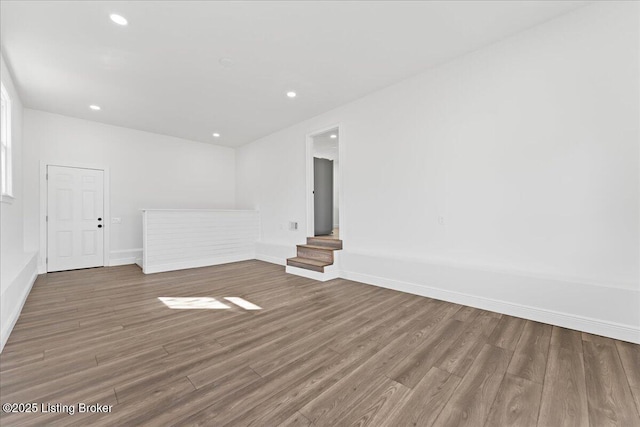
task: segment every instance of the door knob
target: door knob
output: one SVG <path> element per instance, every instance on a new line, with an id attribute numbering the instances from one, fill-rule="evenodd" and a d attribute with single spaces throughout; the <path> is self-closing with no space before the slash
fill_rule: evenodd
<path id="1" fill-rule="evenodd" d="M 96 220 L 101 221 L 102 221 L 102 218 L 99 218 Z"/>
<path id="2" fill-rule="evenodd" d="M 98 228 L 102 228 L 102 224 L 100 224 L 99 223 Z"/>

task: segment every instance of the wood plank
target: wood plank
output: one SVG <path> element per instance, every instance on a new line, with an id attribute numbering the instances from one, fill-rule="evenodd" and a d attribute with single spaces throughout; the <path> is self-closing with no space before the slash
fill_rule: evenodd
<path id="1" fill-rule="evenodd" d="M 550 348 L 560 348 L 567 349 L 574 353 L 582 353 L 582 337 L 581 332 L 561 327 L 553 326 L 550 344 Z"/>
<path id="2" fill-rule="evenodd" d="M 89 426 L 140 425 L 146 423 L 154 414 L 163 410 L 172 402 L 179 398 L 193 393 L 195 389 L 185 376 L 165 383 L 160 383 L 152 390 L 139 398 L 126 400 L 123 400 L 124 396 L 118 396 L 116 392 L 118 400 L 118 404 L 114 406 L 111 413 L 103 414 L 91 414 L 79 418 L 75 416 L 65 425 L 72 426 Z"/>
<path id="3" fill-rule="evenodd" d="M 224 423 L 229 426 L 242 425 L 277 425 L 282 422 L 298 408 L 311 401 L 342 379 L 357 366 L 373 356 L 379 347 L 374 343 L 369 343 L 369 345 L 360 347 L 349 353 L 339 354 L 323 363 L 315 366 L 288 386 L 282 388 L 249 410 L 242 413 L 232 413 L 227 416 L 220 416 L 215 419 L 216 423 Z M 268 381 L 281 382 L 282 377 L 288 373 L 289 369 L 286 365 L 280 370 L 268 375 L 264 380 Z"/>
<path id="4" fill-rule="evenodd" d="M 486 422 L 486 426 L 501 426 L 536 427 L 542 392 L 542 385 L 538 383 L 522 378 L 508 374 L 506 374 L 501 385 Z"/>
<path id="5" fill-rule="evenodd" d="M 522 332 L 526 321 L 522 319 L 509 316 L 503 316 L 489 338 L 488 343 L 498 347 L 513 351 L 514 350 Z"/>
<path id="6" fill-rule="evenodd" d="M 465 322 L 473 319 L 479 315 L 483 311 L 473 307 L 463 306 L 453 317 L 457 320 Z"/>
<path id="7" fill-rule="evenodd" d="M 456 320 L 451 319 L 444 322 L 441 328 L 436 330 L 413 352 L 388 372 L 388 377 L 410 388 L 415 387 L 426 374 L 446 352 L 451 343 L 449 340 L 454 340 L 464 332 L 464 323 Z"/>
<path id="8" fill-rule="evenodd" d="M 97 366 L 96 357 L 82 356 L 67 360 L 50 360 L 46 359 L 17 367 L 13 369 L 4 371 L 1 376 L 2 382 L 2 392 L 6 394 L 41 383 L 44 376 L 46 376 L 50 379 L 62 378 L 70 374 Z"/>
<path id="9" fill-rule="evenodd" d="M 295 412 L 292 416 L 279 425 L 279 427 L 307 427 L 311 426 L 311 422 L 308 419 L 298 412 Z"/>
<path id="10" fill-rule="evenodd" d="M 387 306 L 386 309 L 382 309 L 378 310 L 378 314 L 372 319 L 366 319 L 364 323 L 355 328 L 350 328 L 344 333 L 334 336 L 328 344 L 330 348 L 337 352 L 342 353 L 352 347 L 368 340 L 377 340 L 384 336 L 386 332 L 395 330 L 397 324 L 403 325 L 407 321 L 414 319 L 413 314 L 421 315 L 420 311 L 407 309 L 399 310 L 396 306 L 392 305 L 391 307 Z"/>
<path id="11" fill-rule="evenodd" d="M 445 371 L 434 367 L 427 374 L 409 394 L 407 398 L 390 413 L 387 419 L 387 425 L 394 426 L 415 426 L 428 427 L 432 426 L 443 408 L 448 401 L 461 380 L 462 379 Z"/>
<path id="12" fill-rule="evenodd" d="M 348 392 L 340 395 L 331 393 L 332 402 L 328 405 L 304 407 L 299 411 L 312 422 L 314 426 L 330 426 L 337 425 L 338 420 L 348 415 L 350 411 L 362 401 L 380 388 L 386 386 L 391 380 L 383 376 L 377 376 L 363 381 L 364 371 L 360 371 L 360 376 L 358 377 L 352 375 L 349 380 L 342 380 L 341 384 L 352 384 Z M 342 385 L 337 388 L 343 389 Z"/>
<path id="13" fill-rule="evenodd" d="M 539 426 L 569 426 L 581 427 L 589 425 L 589 420 L 584 367 L 582 353 L 574 351 L 577 345 L 573 339 L 567 340 L 553 341 L 554 334 L 552 332 L 552 343 L 550 347 L 544 383 L 539 419 Z M 566 337 L 570 337 L 575 334 L 567 334 Z"/>
<path id="14" fill-rule="evenodd" d="M 516 346 L 508 371 L 512 375 L 542 384 L 543 383 L 546 368 L 547 356 L 551 338 L 552 326 L 532 321 L 526 321 L 521 337 Z"/>
<path id="15" fill-rule="evenodd" d="M 345 373 L 336 383 L 329 387 L 314 399 L 304 405 L 299 411 L 313 423 L 320 419 L 331 419 L 331 417 L 337 417 L 347 409 L 348 403 L 344 399 L 356 399 L 361 390 L 370 386 L 373 380 L 385 378 L 384 371 L 389 364 L 399 356 L 402 343 L 407 341 L 407 335 L 401 335 L 383 347 L 378 343 L 370 342 L 368 346 L 363 346 L 347 354 L 353 353 L 357 355 L 364 351 L 364 356 L 350 372 Z"/>
<path id="16" fill-rule="evenodd" d="M 436 425 L 443 426 L 484 425 L 503 379 L 512 353 L 505 349 L 486 344 L 436 420 Z"/>
<path id="17" fill-rule="evenodd" d="M 219 378 L 216 382 L 208 385 L 191 393 L 174 398 L 161 410 L 148 413 L 137 412 L 135 416 L 128 420 L 131 426 L 141 425 L 160 426 L 177 424 L 186 420 L 192 415 L 201 411 L 214 410 L 243 397 L 252 390 L 259 388 L 266 382 L 250 369 L 241 368 L 229 372 L 223 378 Z"/>
<path id="18" fill-rule="evenodd" d="M 616 341 L 615 343 L 629 384 L 635 401 L 638 413 L 640 414 L 640 345 L 620 341 Z"/>
<path id="19" fill-rule="evenodd" d="M 436 363 L 440 368 L 462 378 L 466 373 L 479 353 L 487 342 L 489 337 L 500 320 L 488 312 L 482 312 L 475 316 L 461 336 L 457 338 Z M 457 319 L 459 317 L 453 316 Z"/>
<path id="20" fill-rule="evenodd" d="M 640 425 L 640 417 L 636 409 L 634 400 L 621 362 L 615 344 L 612 340 L 606 339 L 610 342 L 587 341 L 583 342 L 587 398 L 590 424 L 600 426 L 625 426 Z"/>
<path id="21" fill-rule="evenodd" d="M 182 420 L 179 425 L 200 426 L 210 426 L 215 418 L 215 425 L 223 426 L 228 424 L 232 425 L 243 424 L 238 418 L 249 418 L 256 413 L 249 413 L 251 409 L 280 393 L 285 392 L 300 382 L 304 382 L 309 377 L 314 375 L 314 369 L 330 364 L 342 356 L 328 349 L 323 349 L 316 353 L 298 359 L 281 370 L 264 379 L 262 386 L 244 395 L 242 399 L 237 399 L 223 406 L 210 407 L 205 410 L 199 411 Z"/>
<path id="22" fill-rule="evenodd" d="M 364 393 L 356 405 L 351 408 L 341 417 L 326 424 L 316 421 L 315 425 L 320 426 L 325 425 L 329 426 L 342 425 L 373 426 L 373 427 L 381 425 L 386 421 L 390 414 L 409 393 L 410 389 L 394 381 L 384 378 L 378 388 L 372 390 L 368 393 Z"/>
<path id="23" fill-rule="evenodd" d="M 0 372 L 2 372 L 28 365 L 32 365 L 33 363 L 42 361 L 44 358 L 44 351 L 38 351 L 16 352 L 12 353 L 4 350 L 0 355 Z"/>

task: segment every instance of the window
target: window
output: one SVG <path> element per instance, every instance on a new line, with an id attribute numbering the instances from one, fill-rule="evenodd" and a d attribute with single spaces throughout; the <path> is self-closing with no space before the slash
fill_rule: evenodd
<path id="1" fill-rule="evenodd" d="M 12 167 L 11 144 L 11 102 L 4 85 L 0 84 L 1 102 L 0 129 L 0 178 L 1 184 L 0 193 L 2 202 L 9 202 L 12 198 Z"/>

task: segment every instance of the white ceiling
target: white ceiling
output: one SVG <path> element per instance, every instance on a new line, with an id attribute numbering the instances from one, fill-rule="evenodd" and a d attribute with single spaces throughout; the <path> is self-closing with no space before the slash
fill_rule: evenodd
<path id="1" fill-rule="evenodd" d="M 448 60 L 585 4 L 581 2 L 540 1 L 360 2 L 213 2 L 157 1 L 119 2 L 1 1 L 1 49 L 12 70 L 26 107 L 204 142 L 238 146 L 358 98 Z M 118 26 L 109 21 L 109 13 L 118 13 L 130 20 L 127 27 Z M 219 61 L 222 57 L 233 59 L 232 67 L 223 67 Z M 284 95 L 287 90 L 296 90 L 298 97 L 291 100 Z M 90 103 L 103 107 L 98 113 L 88 109 Z M 223 137 L 214 140 L 211 132 L 219 132 Z"/>

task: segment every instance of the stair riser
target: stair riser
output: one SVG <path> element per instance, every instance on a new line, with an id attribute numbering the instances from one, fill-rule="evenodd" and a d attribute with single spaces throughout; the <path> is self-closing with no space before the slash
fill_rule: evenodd
<path id="1" fill-rule="evenodd" d="M 340 240 L 322 239 L 317 239 L 312 237 L 308 237 L 307 240 L 307 244 L 310 245 L 320 246 L 334 249 L 338 250 L 342 249 L 342 241 Z"/>
<path id="2" fill-rule="evenodd" d="M 326 250 L 297 247 L 297 256 L 303 258 L 313 259 L 315 260 L 329 262 L 334 263 L 333 254 L 333 250 Z"/>
<path id="3" fill-rule="evenodd" d="M 308 270 L 320 272 L 324 272 L 324 267 L 318 266 L 314 266 L 306 264 L 296 262 L 291 260 L 287 260 L 287 265 L 288 265 Z"/>

